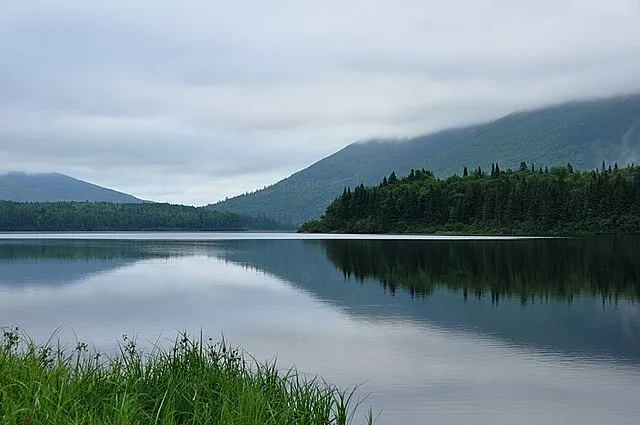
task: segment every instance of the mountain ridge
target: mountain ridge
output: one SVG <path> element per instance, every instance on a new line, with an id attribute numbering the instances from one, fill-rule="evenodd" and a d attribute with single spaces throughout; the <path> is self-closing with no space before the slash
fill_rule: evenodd
<path id="1" fill-rule="evenodd" d="M 602 162 L 626 164 L 640 161 L 640 93 L 605 98 L 581 100 L 514 112 L 492 121 L 449 129 L 405 139 L 379 139 L 353 143 L 280 181 L 261 190 L 227 199 L 207 206 L 212 209 L 251 215 L 262 214 L 281 221 L 297 224 L 321 216 L 331 201 L 341 194 L 344 187 L 354 187 L 360 184 L 376 185 L 393 170 L 400 176 L 408 174 L 411 169 L 430 168 L 439 178 L 461 173 L 464 166 L 470 169 L 481 167 L 485 169 L 497 161 L 503 169 L 517 168 L 521 161 L 545 167 L 571 163 L 578 169 L 594 169 Z"/>
<path id="2" fill-rule="evenodd" d="M 82 202 L 86 201 L 97 202 L 128 203 L 142 203 L 146 201 L 129 194 L 88 182 L 60 173 L 28 173 L 15 171 L 0 175 L 0 200 L 18 202 Z"/>

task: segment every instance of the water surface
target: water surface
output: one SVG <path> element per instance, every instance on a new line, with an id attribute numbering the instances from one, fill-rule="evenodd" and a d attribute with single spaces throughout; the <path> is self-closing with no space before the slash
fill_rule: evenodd
<path id="1" fill-rule="evenodd" d="M 640 263 L 637 253 L 639 238 L 544 239 L 357 236 L 302 236 L 291 234 L 134 234 L 0 235 L 0 326 L 18 325 L 38 341 L 44 341 L 60 326 L 57 337 L 71 345 L 78 338 L 106 351 L 114 348 L 123 334 L 136 335 L 140 345 L 167 344 L 181 329 L 216 337 L 221 334 L 260 359 L 276 358 L 282 367 L 296 365 L 302 372 L 317 374 L 341 386 L 361 385 L 358 395 L 370 395 L 364 403 L 382 411 L 380 423 L 387 424 L 637 424 L 640 419 L 640 307 Z"/>

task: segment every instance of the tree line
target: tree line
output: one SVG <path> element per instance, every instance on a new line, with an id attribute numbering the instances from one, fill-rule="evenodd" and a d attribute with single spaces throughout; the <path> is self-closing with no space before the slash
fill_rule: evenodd
<path id="1" fill-rule="evenodd" d="M 535 234 L 640 233 L 640 167 L 632 165 L 620 169 L 616 164 L 589 171 L 577 171 L 570 165 L 542 169 L 522 162 L 518 170 L 501 170 L 499 164 L 492 164 L 490 172 L 480 168 L 473 170 L 463 169 L 462 176 L 455 175 L 444 180 L 438 179 L 428 170 L 412 170 L 406 177 L 398 178 L 394 171 L 376 187 L 357 186 L 353 189 L 347 188 L 329 205 L 321 219 L 305 223 L 298 231 L 305 232 L 368 233 L 426 233 L 449 232 L 504 234 Z"/>
<path id="2" fill-rule="evenodd" d="M 254 230 L 271 230 L 282 229 L 283 225 L 267 217 L 249 217 L 236 214 L 213 211 L 202 207 L 195 207 L 157 203 L 129 204 L 120 204 L 101 202 L 73 202 L 27 203 L 0 201 L 0 231 L 6 232 L 27 231 L 231 231 Z"/>

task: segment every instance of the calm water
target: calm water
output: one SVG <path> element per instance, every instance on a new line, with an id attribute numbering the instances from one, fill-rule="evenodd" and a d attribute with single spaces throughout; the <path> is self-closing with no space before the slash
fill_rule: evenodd
<path id="1" fill-rule="evenodd" d="M 68 235 L 0 235 L 0 326 L 18 325 L 37 341 L 45 341 L 61 325 L 58 337 L 65 342 L 86 341 L 103 350 L 113 350 L 123 334 L 136 335 L 143 346 L 173 338 L 179 330 L 224 337 L 262 360 L 277 357 L 280 367 L 295 365 L 303 372 L 316 373 L 341 386 L 360 384 L 359 396 L 370 394 L 365 403 L 381 411 L 381 424 L 640 424 L 640 238 L 542 239 L 405 238 L 401 239 L 371 237 L 358 239 L 303 237 L 293 234 L 100 234 Z"/>

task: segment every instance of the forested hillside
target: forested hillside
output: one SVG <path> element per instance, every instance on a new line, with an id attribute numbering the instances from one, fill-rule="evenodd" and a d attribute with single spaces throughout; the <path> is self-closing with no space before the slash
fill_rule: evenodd
<path id="1" fill-rule="evenodd" d="M 306 232 L 375 233 L 426 233 L 449 232 L 495 234 L 514 234 L 567 235 L 587 233 L 640 233 L 640 167 L 633 165 L 620 170 L 617 165 L 606 167 L 604 161 L 601 170 L 581 172 L 568 165 L 547 170 L 522 162 L 519 171 L 501 170 L 499 164 L 493 164 L 489 173 L 479 169 L 469 173 L 465 167 L 462 177 L 454 176 L 444 180 L 437 179 L 430 170 L 412 170 L 406 178 L 397 179 L 394 172 L 377 187 L 357 186 L 352 192 L 350 188 L 328 206 L 324 218 L 304 224 L 299 231 Z"/>
<path id="2" fill-rule="evenodd" d="M 0 200 L 20 202 L 34 202 L 82 201 L 124 203 L 139 203 L 144 202 L 133 196 L 86 182 L 59 173 L 43 174 L 8 173 L 0 176 Z"/>
<path id="3" fill-rule="evenodd" d="M 221 213 L 202 208 L 155 203 L 131 204 L 98 203 L 84 202 L 24 203 L 0 201 L 0 232 L 29 231 L 207 231 L 248 230 L 267 230 L 282 229 L 283 225 L 265 217 L 255 218 L 229 213 Z"/>
<path id="4" fill-rule="evenodd" d="M 351 144 L 342 150 L 283 180 L 262 190 L 233 198 L 210 206 L 212 209 L 253 215 L 264 214 L 282 221 L 298 224 L 310 219 L 320 217 L 327 205 L 347 187 L 376 184 L 394 169 L 399 177 L 405 175 L 412 169 L 430 169 L 441 179 L 461 172 L 460 165 L 464 164 L 470 168 L 486 168 L 496 161 L 505 168 L 517 168 L 522 160 L 544 167 L 569 162 L 577 169 L 585 170 L 598 167 L 602 160 L 621 163 L 640 162 L 640 94 L 609 99 L 569 103 L 531 111 L 515 113 L 490 123 L 445 131 L 400 141 L 385 140 Z"/>

